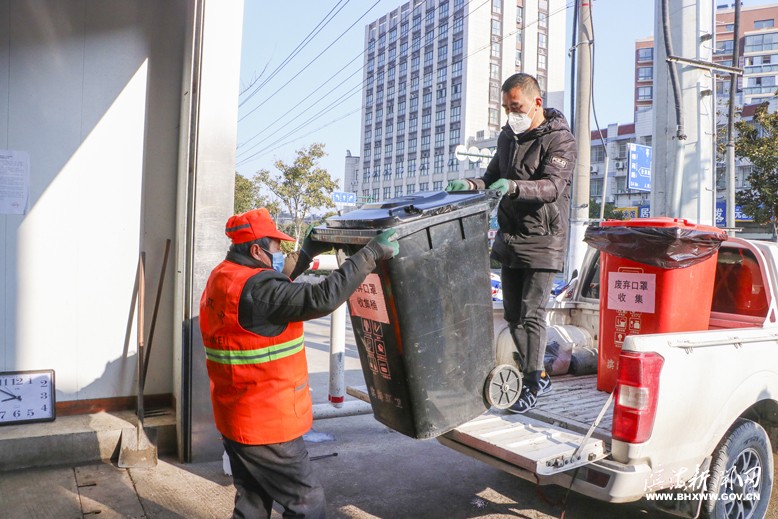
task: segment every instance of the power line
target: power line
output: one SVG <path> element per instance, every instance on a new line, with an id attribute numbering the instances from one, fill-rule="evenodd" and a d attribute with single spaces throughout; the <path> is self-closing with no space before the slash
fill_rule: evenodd
<path id="1" fill-rule="evenodd" d="M 334 15 L 332 14 L 338 7 L 343 0 L 338 0 L 338 2 L 297 46 L 270 75 L 267 79 L 263 80 L 244 100 L 239 103 L 239 107 L 247 102 L 266 84 L 270 81 L 300 52 L 312 41 L 315 36 L 329 24 L 351 0 L 346 0 L 346 3 L 342 5 Z"/>
<path id="2" fill-rule="evenodd" d="M 328 50 L 359 22 L 363 18 L 380 2 L 380 0 L 376 0 L 374 4 L 369 8 L 339 36 L 317 55 L 296 74 L 274 92 L 267 98 L 243 116 L 239 118 L 239 122 L 243 120 L 254 112 L 266 103 L 282 90 L 290 83 L 306 70 L 312 64 Z"/>
<path id="3" fill-rule="evenodd" d="M 256 157 L 268 152 L 268 148 L 276 144 L 280 140 L 285 138 L 295 131 L 305 126 L 304 124 L 299 126 L 276 141 L 257 152 L 239 161 L 239 164 L 244 164 Z M 462 20 L 463 20 L 476 11 L 485 5 L 490 2 L 490 0 L 486 0 L 473 9 L 462 16 Z M 270 125 L 262 130 L 257 134 L 256 134 L 242 144 L 240 145 L 242 146 L 246 144 L 263 133 L 279 120 L 279 118 Z M 452 12 L 452 14 L 447 17 L 444 22 L 439 21 L 439 23 L 433 27 L 438 29 L 442 23 L 448 23 L 450 19 L 451 20 L 457 20 L 456 16 L 456 12 Z M 245 153 L 253 149 L 267 140 L 268 139 L 264 139 L 254 145 L 250 148 L 241 152 L 241 154 Z M 345 68 L 349 65 L 347 64 L 327 80 L 324 84 L 328 83 L 331 80 L 341 72 Z M 359 54 L 349 62 L 349 64 L 367 52 L 367 48 Z M 327 107 L 320 113 L 324 113 L 334 108 L 333 103 L 332 103 Z M 348 77 L 351 77 L 358 72 L 362 71 L 366 65 L 363 65 L 362 67 L 353 73 Z M 320 98 L 320 100 L 324 98 L 337 88 L 337 86 L 325 95 Z M 464 7 L 470 4 L 474 0 L 469 0 L 462 6 Z M 359 86 L 360 90 L 367 80 L 363 80 Z M 288 114 L 289 112 L 293 111 L 295 107 L 286 112 L 281 118 Z M 279 130 L 287 126 L 294 121 L 290 121 L 290 122 L 278 129 Z M 348 98 L 352 97 L 358 92 L 353 92 Z M 338 86 L 342 85 L 348 78 L 341 82 Z M 357 87 L 353 87 L 349 92 L 353 91 Z M 342 100 L 338 105 L 342 103 L 345 99 Z M 343 99 L 342 95 L 339 99 Z"/>

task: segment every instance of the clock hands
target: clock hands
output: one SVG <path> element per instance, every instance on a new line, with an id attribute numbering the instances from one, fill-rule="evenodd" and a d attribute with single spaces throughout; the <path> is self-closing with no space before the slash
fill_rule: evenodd
<path id="1" fill-rule="evenodd" d="M 1 401 L 0 402 L 4 402 L 12 400 L 17 400 L 21 401 L 21 395 L 15 395 L 9 392 L 2 389 L 0 389 L 0 392 L 4 393 L 12 398 L 8 398 Z"/>

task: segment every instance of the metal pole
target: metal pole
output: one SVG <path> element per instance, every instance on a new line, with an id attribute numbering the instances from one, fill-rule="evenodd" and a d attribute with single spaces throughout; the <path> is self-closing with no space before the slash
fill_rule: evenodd
<path id="1" fill-rule="evenodd" d="M 329 388 L 329 401 L 334 407 L 338 408 L 342 407 L 345 397 L 345 339 L 346 317 L 346 304 L 344 303 L 335 310 L 331 315 L 330 340 Z"/>
<path id="2" fill-rule="evenodd" d="M 577 57 L 578 67 L 576 73 L 576 91 L 575 134 L 577 142 L 577 161 L 573 177 L 570 237 L 566 269 L 568 273 L 580 267 L 586 250 L 586 245 L 583 239 L 589 216 L 590 176 L 590 152 L 591 139 L 590 126 L 592 30 L 590 5 L 589 0 L 576 0 L 579 4 L 578 43 L 580 50 Z"/>
<path id="3" fill-rule="evenodd" d="M 570 51 L 571 61 L 571 78 L 576 78 L 576 73 L 577 35 L 576 29 L 578 22 L 579 7 L 578 2 L 576 2 L 574 8 L 572 25 L 574 29 L 571 37 L 572 39 Z M 573 127 L 575 123 L 575 107 L 576 109 L 575 100 L 576 90 L 575 85 L 572 85 L 570 96 L 570 110 L 571 118 L 570 123 Z"/>
<path id="4" fill-rule="evenodd" d="M 599 220 L 604 222 L 604 216 L 606 200 L 607 187 L 607 183 L 609 168 L 609 160 L 608 155 L 606 149 L 604 174 L 603 178 L 602 195 L 600 210 Z M 607 141 L 605 141 L 605 146 L 607 146 Z"/>
<path id="5" fill-rule="evenodd" d="M 733 73 L 730 77 L 730 89 L 728 113 L 727 141 L 726 150 L 726 196 L 726 220 L 727 234 L 734 237 L 736 233 L 735 224 L 735 189 L 736 173 L 735 154 L 734 125 L 737 84 L 737 75 Z M 740 43 L 739 38 L 741 2 L 737 0 L 735 4 L 734 25 L 734 33 L 733 40 L 734 44 L 733 55 L 733 66 L 737 67 L 739 64 L 740 50 Z"/>

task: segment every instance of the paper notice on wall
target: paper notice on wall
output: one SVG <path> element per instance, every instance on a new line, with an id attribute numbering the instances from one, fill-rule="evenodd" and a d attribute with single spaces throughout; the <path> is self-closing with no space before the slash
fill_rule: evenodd
<path id="1" fill-rule="evenodd" d="M 647 313 L 655 313 L 656 288 L 656 274 L 618 272 L 608 272 L 608 285 L 607 308 L 611 310 Z"/>
<path id="2" fill-rule="evenodd" d="M 363 282 L 353 293 L 349 298 L 349 305 L 352 315 L 379 322 L 389 324 L 389 320 L 380 278 L 376 273 L 370 273 Z"/>
<path id="3" fill-rule="evenodd" d="M 25 214 L 28 206 L 30 177 L 29 156 L 27 152 L 11 150 L 0 150 L 0 214 Z"/>

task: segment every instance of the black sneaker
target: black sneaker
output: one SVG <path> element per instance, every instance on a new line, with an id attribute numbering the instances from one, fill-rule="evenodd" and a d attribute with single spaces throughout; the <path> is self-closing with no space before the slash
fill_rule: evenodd
<path id="1" fill-rule="evenodd" d="M 518 401 L 512 406 L 508 408 L 508 411 L 519 414 L 523 414 L 535 407 L 537 400 L 537 395 L 530 390 L 527 386 L 523 386 L 521 394 Z"/>
<path id="2" fill-rule="evenodd" d="M 544 371 L 541 376 L 539 380 L 539 387 L 538 391 L 537 396 L 542 396 L 550 392 L 552 383 L 550 377 L 547 372 Z"/>

